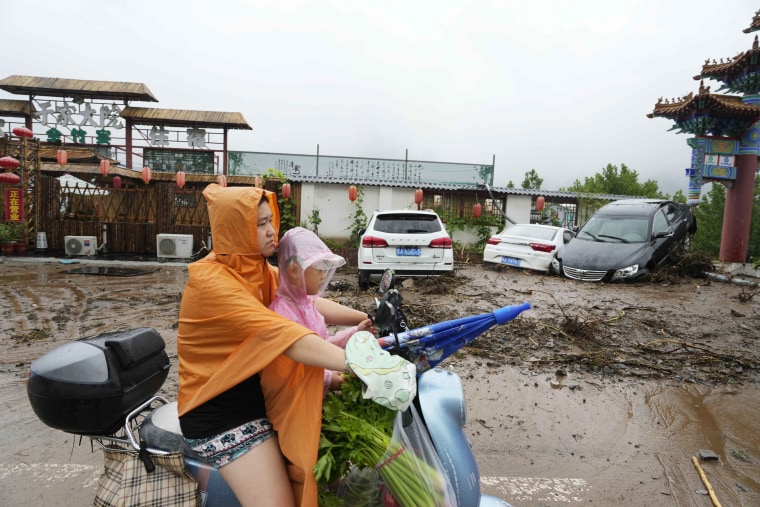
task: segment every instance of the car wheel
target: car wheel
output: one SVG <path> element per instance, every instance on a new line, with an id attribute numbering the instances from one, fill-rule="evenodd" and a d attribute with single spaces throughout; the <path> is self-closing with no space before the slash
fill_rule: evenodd
<path id="1" fill-rule="evenodd" d="M 690 253 L 691 243 L 692 238 L 691 234 L 687 234 L 684 238 L 682 246 L 682 249 L 684 253 Z"/>
<path id="2" fill-rule="evenodd" d="M 358 280 L 358 285 L 360 289 L 365 290 L 369 288 L 369 273 L 365 271 L 359 271 Z"/>

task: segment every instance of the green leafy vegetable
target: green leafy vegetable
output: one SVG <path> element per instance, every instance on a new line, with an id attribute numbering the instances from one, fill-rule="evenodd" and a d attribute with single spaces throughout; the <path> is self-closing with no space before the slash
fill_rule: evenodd
<path id="1" fill-rule="evenodd" d="M 376 467 L 386 485 L 403 507 L 432 507 L 440 505 L 445 497 L 447 484 L 435 468 L 430 467 L 411 450 L 401 447 L 398 442 L 392 441 L 393 423 L 397 413 L 362 397 L 362 382 L 352 375 L 346 379 L 339 392 L 331 393 L 323 404 L 323 417 L 318 461 L 314 470 L 316 479 L 320 487 L 320 506 L 325 507 L 342 506 L 342 501 L 329 492 L 329 487 L 345 477 L 352 465 L 361 468 Z M 432 484 L 428 483 L 430 477 Z"/>

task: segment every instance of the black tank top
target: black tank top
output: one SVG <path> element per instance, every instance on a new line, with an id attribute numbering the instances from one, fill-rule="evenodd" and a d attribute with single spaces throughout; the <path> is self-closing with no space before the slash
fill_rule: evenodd
<path id="1" fill-rule="evenodd" d="M 180 416 L 180 425 L 183 435 L 187 438 L 199 439 L 214 436 L 257 419 L 266 417 L 264 397 L 261 389 L 259 375 L 255 375 L 233 387 L 214 398 Z"/>

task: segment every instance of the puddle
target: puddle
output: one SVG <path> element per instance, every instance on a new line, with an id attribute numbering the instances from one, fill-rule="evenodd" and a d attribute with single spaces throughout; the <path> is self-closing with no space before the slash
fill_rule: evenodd
<path id="1" fill-rule="evenodd" d="M 65 271 L 66 274 L 88 274 L 95 275 L 118 276 L 125 276 L 125 277 L 142 275 L 150 273 L 158 270 L 158 268 L 150 269 L 128 268 L 123 267 L 105 266 L 88 265 Z"/>
<path id="2" fill-rule="evenodd" d="M 581 371 L 539 371 L 515 366 L 491 367 L 470 358 L 457 360 L 454 368 L 462 377 L 467 400 L 467 433 L 478 457 L 481 476 L 489 477 L 483 491 L 522 507 L 539 507 L 576 504 L 630 506 L 652 505 L 673 506 L 711 506 L 711 500 L 699 491 L 707 489 L 692 461 L 703 450 L 713 450 L 720 460 L 697 460 L 723 506 L 747 507 L 760 505 L 760 434 L 757 430 L 757 421 L 760 416 L 760 388 L 755 385 L 738 388 L 710 387 L 659 381 L 603 380 Z"/>

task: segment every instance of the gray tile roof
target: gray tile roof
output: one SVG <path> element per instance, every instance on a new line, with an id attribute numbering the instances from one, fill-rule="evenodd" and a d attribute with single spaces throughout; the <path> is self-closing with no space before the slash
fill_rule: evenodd
<path id="1" fill-rule="evenodd" d="M 290 181 L 305 183 L 314 183 L 379 186 L 387 187 L 414 188 L 453 191 L 486 191 L 485 185 L 463 184 L 431 183 L 402 181 L 398 180 L 353 178 L 322 176 L 290 175 Z M 542 195 L 548 198 L 560 198 L 573 199 L 578 197 L 593 198 L 604 200 L 617 200 L 627 198 L 633 198 L 637 196 L 629 196 L 609 194 L 583 194 L 567 191 L 541 190 L 501 187 L 491 187 L 491 191 L 496 194 L 536 196 Z"/>

